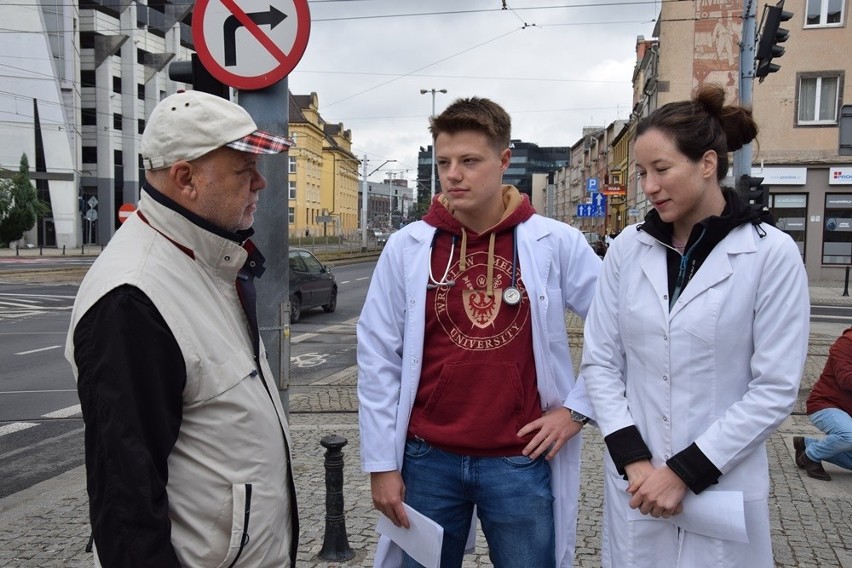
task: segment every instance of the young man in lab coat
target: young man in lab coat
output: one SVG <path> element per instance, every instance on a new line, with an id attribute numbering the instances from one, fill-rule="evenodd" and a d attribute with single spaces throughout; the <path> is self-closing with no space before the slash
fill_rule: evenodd
<path id="1" fill-rule="evenodd" d="M 564 224 L 536 214 L 527 197 L 501 180 L 510 163 L 510 117 L 501 107 L 486 98 L 459 99 L 430 122 L 442 192 L 434 198 L 427 216 L 392 235 L 379 259 L 358 326 L 359 393 L 362 467 L 370 473 L 374 506 L 398 526 L 410 526 L 403 502 L 444 527 L 441 567 L 460 567 L 475 508 L 495 567 L 548 567 L 573 565 L 582 427 L 592 413 L 582 380 L 575 381 L 565 325 L 565 311 L 569 309 L 584 317 L 590 304 L 601 263 L 580 232 Z M 376 554 L 376 566 L 414 566 L 418 565 L 383 536 Z"/>

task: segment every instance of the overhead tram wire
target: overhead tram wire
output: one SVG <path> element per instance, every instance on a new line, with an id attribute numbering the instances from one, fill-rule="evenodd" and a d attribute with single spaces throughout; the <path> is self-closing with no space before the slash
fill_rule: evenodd
<path id="1" fill-rule="evenodd" d="M 399 80 L 403 78 L 411 76 L 419 71 L 423 70 L 451 59 L 480 47 L 498 40 L 522 30 L 524 28 L 516 28 L 486 41 L 466 49 L 423 66 L 410 72 L 402 74 L 394 78 L 379 84 L 323 106 L 323 109 L 367 93 L 384 86 Z"/>

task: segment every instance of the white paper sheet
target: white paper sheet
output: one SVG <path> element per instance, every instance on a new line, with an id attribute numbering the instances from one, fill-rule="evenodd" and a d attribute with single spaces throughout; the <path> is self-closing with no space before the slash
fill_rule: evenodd
<path id="1" fill-rule="evenodd" d="M 718 539 L 747 543 L 748 539 L 745 525 L 743 496 L 742 492 L 734 491 L 705 491 L 699 494 L 688 493 L 683 501 L 683 512 L 667 519 L 655 518 L 648 515 L 644 515 L 637 509 L 628 508 L 628 520 L 633 521 L 648 520 L 667 521 L 687 531 Z"/>
<path id="2" fill-rule="evenodd" d="M 385 516 L 381 514 L 376 528 L 377 532 L 389 538 L 415 560 L 427 568 L 440 568 L 440 561 L 443 536 L 443 528 L 437 523 L 413 509 L 408 504 L 403 504 L 409 520 L 410 528 L 398 527 Z"/>

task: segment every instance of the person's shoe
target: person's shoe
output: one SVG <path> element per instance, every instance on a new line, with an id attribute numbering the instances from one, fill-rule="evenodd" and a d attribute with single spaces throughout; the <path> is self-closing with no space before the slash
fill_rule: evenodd
<path id="1" fill-rule="evenodd" d="M 830 481 L 832 477 L 824 469 L 821 463 L 810 459 L 805 452 L 804 437 L 794 437 L 793 442 L 795 453 L 795 460 L 798 467 L 805 470 L 808 476 L 817 480 Z"/>
<path id="2" fill-rule="evenodd" d="M 805 446 L 804 437 L 800 436 L 794 436 L 793 441 L 793 445 L 795 452 L 795 461 L 798 467 L 801 468 L 803 467 L 799 463 L 799 462 L 805 451 Z"/>

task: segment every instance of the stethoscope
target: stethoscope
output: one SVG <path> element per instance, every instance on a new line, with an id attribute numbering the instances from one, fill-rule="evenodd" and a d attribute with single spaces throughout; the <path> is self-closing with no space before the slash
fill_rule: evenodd
<path id="1" fill-rule="evenodd" d="M 437 228 L 430 245 L 429 266 L 429 283 L 427 283 L 427 289 L 433 289 L 444 286 L 449 287 L 455 286 L 455 280 L 447 280 L 452 262 L 455 248 L 458 238 L 456 234 L 452 235 L 452 241 L 451 248 L 446 267 L 440 280 L 436 280 L 432 272 L 431 259 L 431 255 L 433 250 L 440 230 Z M 513 253 L 511 285 L 503 290 L 503 301 L 507 304 L 513 306 L 519 304 L 522 298 L 522 294 L 517 285 L 517 246 L 516 229 L 513 229 Z"/>

